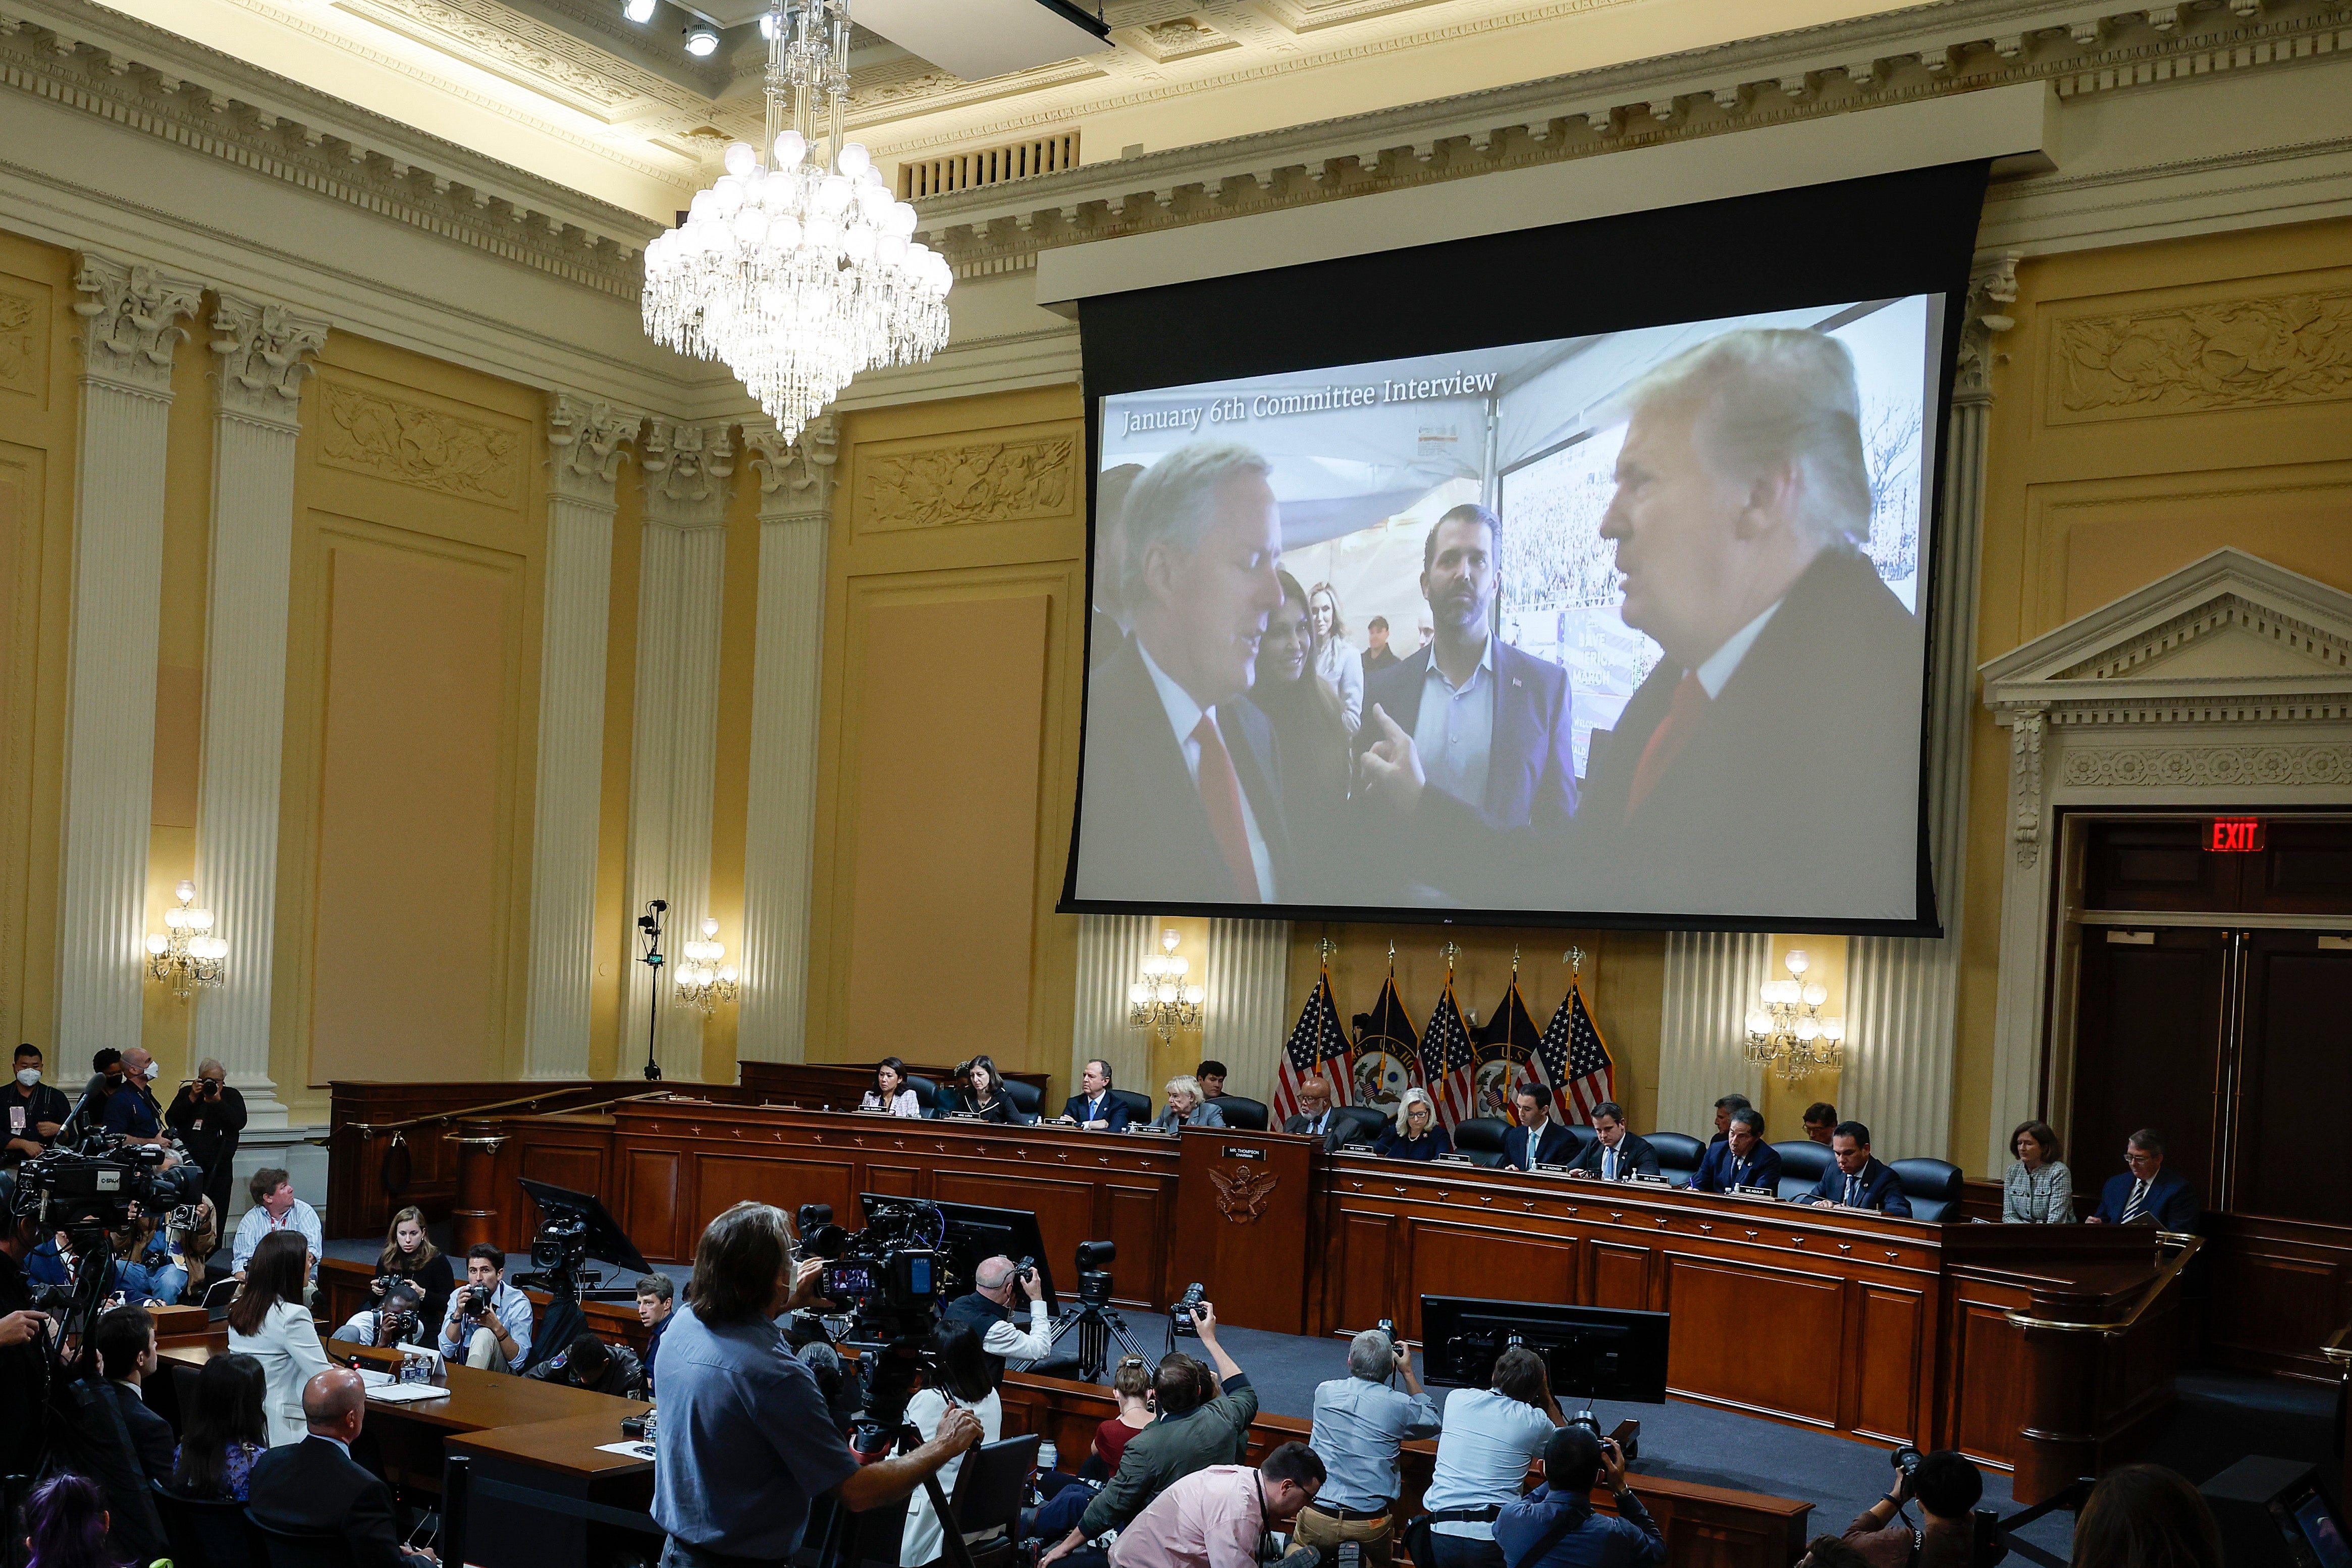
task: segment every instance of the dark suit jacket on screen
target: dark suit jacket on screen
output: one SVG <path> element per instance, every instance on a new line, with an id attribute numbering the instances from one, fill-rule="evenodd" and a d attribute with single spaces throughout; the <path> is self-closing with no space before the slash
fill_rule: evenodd
<path id="1" fill-rule="evenodd" d="M 1571 747 L 1572 695 L 1564 668 L 1526 653 L 1496 639 L 1494 644 L 1494 717 L 1487 782 L 1483 800 L 1469 803 L 1493 824 L 1508 829 L 1533 824 L 1556 830 L 1575 814 L 1578 797 Z M 1364 698 L 1365 723 L 1356 735 L 1359 752 L 1381 738 L 1384 733 L 1369 716 L 1375 703 L 1409 736 L 1415 732 L 1434 644 L 1367 676 Z"/>
<path id="2" fill-rule="evenodd" d="M 385 1484 L 352 1460 L 334 1443 L 312 1435 L 298 1444 L 272 1448 L 256 1461 L 249 1484 L 248 1509 L 256 1517 L 285 1530 L 340 1531 L 349 1544 L 355 1568 L 421 1568 L 428 1560 L 404 1553 L 395 1531 L 393 1499 Z"/>
<path id="3" fill-rule="evenodd" d="M 1529 1152 L 1530 1131 L 1523 1126 L 1513 1126 L 1507 1130 L 1503 1138 L 1503 1157 L 1506 1167 L 1530 1170 L 1537 1164 L 1569 1164 L 1575 1151 L 1575 1137 L 1558 1121 L 1547 1120 L 1531 1158 Z"/>
<path id="4" fill-rule="evenodd" d="M 1618 1171 L 1621 1181 L 1633 1175 L 1654 1176 L 1660 1174 L 1659 1159 L 1654 1148 L 1643 1137 L 1627 1131 L 1618 1147 Z M 1584 1148 L 1575 1162 L 1575 1168 L 1598 1176 L 1602 1168 L 1603 1147 L 1597 1138 Z"/>
<path id="5" fill-rule="evenodd" d="M 1139 650 L 1131 638 L 1093 673 L 1088 687 L 1079 816 L 1081 850 L 1073 883 L 1078 898 L 1156 901 L 1162 904 L 1219 904 L 1243 901 L 1211 831 L 1206 811 Z M 1244 698 L 1219 705 L 1217 725 L 1272 862 L 1276 899 L 1280 899 L 1291 870 L 1272 724 Z"/>
<path id="6" fill-rule="evenodd" d="M 2161 1170 L 2151 1185 L 2144 1212 L 2163 1230 L 2186 1233 L 2193 1230 L 2200 1213 L 2198 1199 L 2186 1179 L 2170 1170 Z M 2096 1216 L 2108 1224 L 2121 1223 L 2136 1181 L 2128 1171 L 2112 1177 L 2104 1186 Z"/>
<path id="7" fill-rule="evenodd" d="M 1710 1145 L 1694 1178 L 1691 1186 L 1701 1192 L 1722 1193 L 1736 1186 L 1759 1186 L 1777 1192 L 1781 1163 L 1780 1155 L 1769 1145 L 1759 1142 L 1751 1148 L 1744 1171 L 1738 1171 L 1727 1140 Z"/>
<path id="8" fill-rule="evenodd" d="M 1082 1124 L 1089 1121 L 1101 1120 L 1108 1124 L 1108 1131 L 1114 1133 L 1122 1132 L 1131 1120 L 1129 1110 L 1124 1103 L 1107 1092 L 1102 1098 L 1099 1111 L 1089 1113 L 1087 1096 L 1081 1094 L 1069 1096 L 1062 1114 Z"/>
<path id="9" fill-rule="evenodd" d="M 1910 1218 L 1912 1211 L 1894 1173 L 1873 1155 L 1860 1173 L 1860 1194 L 1855 1207 L 1878 1210 L 1895 1217 Z M 1839 1203 L 1845 1187 L 1847 1176 L 1832 1162 L 1811 1193 L 1798 1200 L 1803 1202 Z"/>

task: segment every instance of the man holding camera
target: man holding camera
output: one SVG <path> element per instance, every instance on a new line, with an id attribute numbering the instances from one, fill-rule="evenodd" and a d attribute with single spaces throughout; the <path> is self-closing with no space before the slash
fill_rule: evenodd
<path id="1" fill-rule="evenodd" d="M 1347 1540 L 1360 1542 L 1364 1561 L 1381 1568 L 1389 1563 L 1393 1506 L 1400 1490 L 1398 1455 L 1402 1441 L 1435 1436 L 1441 1427 L 1437 1409 L 1413 1372 L 1410 1344 L 1394 1341 L 1385 1329 L 1374 1328 L 1355 1334 L 1349 1351 L 1349 1376 L 1319 1384 L 1313 1401 L 1313 1427 L 1308 1444 L 1328 1466 L 1328 1480 L 1299 1517 L 1297 1535 L 1303 1543 L 1331 1552 Z M 1389 1387 L 1387 1379 L 1401 1372 L 1404 1390 Z"/>
<path id="2" fill-rule="evenodd" d="M 992 1375 L 1000 1381 L 1007 1364 L 1026 1371 L 1053 1354 L 1053 1339 L 1038 1272 L 1033 1264 L 1025 1269 L 1007 1257 L 998 1256 L 985 1260 L 974 1269 L 974 1291 L 950 1302 L 943 1310 L 945 1317 L 970 1323 L 982 1337 L 982 1348 L 991 1360 Z M 1013 1322 L 1015 1288 L 1025 1293 L 1030 1325 L 1025 1332 Z"/>
<path id="3" fill-rule="evenodd" d="M 383 1288 L 380 1305 L 355 1313 L 332 1333 L 332 1340 L 381 1347 L 408 1344 L 432 1349 L 432 1340 L 419 1311 L 425 1297 L 423 1287 L 408 1276 L 395 1276 L 375 1281 Z"/>
<path id="4" fill-rule="evenodd" d="M 627 1399 L 644 1398 L 645 1371 L 635 1352 L 625 1345 L 608 1345 L 590 1330 L 582 1329 L 564 1352 L 540 1363 L 523 1375 L 527 1379 L 551 1382 Z"/>
<path id="5" fill-rule="evenodd" d="M 495 1372 L 510 1372 L 527 1359 L 531 1341 L 532 1308 L 525 1293 L 503 1282 L 504 1254 L 494 1244 L 478 1243 L 467 1251 L 467 1282 L 453 1292 L 437 1347 L 445 1359 Z"/>
<path id="6" fill-rule="evenodd" d="M 1904 1448 L 1894 1455 L 1898 1485 L 1851 1524 L 1843 1537 L 1874 1568 L 1968 1568 L 1974 1559 L 1972 1511 L 1982 1496 L 1982 1476 L 1975 1465 L 1956 1450 L 1937 1450 L 1921 1457 L 1916 1448 Z M 1905 1505 L 1916 1500 L 1925 1519 L 1917 1530 L 1897 1518 Z"/>
<path id="7" fill-rule="evenodd" d="M 193 1162 L 205 1172 L 205 1190 L 218 1213 L 227 1212 L 231 1167 L 247 1113 L 240 1091 L 226 1085 L 226 1068 L 216 1060 L 207 1058 L 198 1064 L 194 1078 L 182 1085 L 163 1117 L 166 1124 L 179 1138 Z"/>
<path id="8" fill-rule="evenodd" d="M 1493 1525 L 1494 1537 L 1510 1568 L 1660 1568 L 1668 1556 L 1663 1534 L 1625 1479 L 1625 1460 L 1620 1447 L 1584 1426 L 1570 1425 L 1556 1430 L 1543 1449 L 1545 1482 L 1523 1498 L 1502 1508 Z M 1608 1485 L 1616 1511 L 1615 1517 L 1594 1512 L 1590 1495 L 1596 1479 Z"/>

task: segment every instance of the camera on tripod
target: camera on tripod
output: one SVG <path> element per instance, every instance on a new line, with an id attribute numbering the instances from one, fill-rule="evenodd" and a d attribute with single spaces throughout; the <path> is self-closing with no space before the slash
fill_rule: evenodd
<path id="1" fill-rule="evenodd" d="M 1170 1308 L 1172 1335 L 1197 1337 L 1200 1331 L 1194 1313 L 1205 1297 L 1204 1284 L 1196 1281 L 1190 1284 L 1181 1298 Z"/>
<path id="2" fill-rule="evenodd" d="M 1116 1244 L 1108 1240 L 1080 1242 L 1076 1250 L 1079 1298 L 1082 1303 L 1100 1308 L 1109 1306 L 1115 1282 L 1107 1266 L 1116 1259 Z"/>
<path id="3" fill-rule="evenodd" d="M 936 1320 L 942 1289 L 944 1218 L 935 1207 L 917 1202 L 877 1204 L 865 1229 L 852 1233 L 835 1224 L 830 1205 L 804 1204 L 795 1213 L 802 1258 L 824 1260 L 814 1294 L 835 1304 L 864 1334 L 881 1341 L 929 1333 Z"/>
<path id="4" fill-rule="evenodd" d="M 589 1228 L 583 1218 L 572 1212 L 559 1210 L 546 1217 L 533 1236 L 530 1246 L 530 1257 L 534 1267 L 541 1270 L 577 1269 L 587 1260 Z"/>
<path id="5" fill-rule="evenodd" d="M 182 1209 L 199 1217 L 203 1196 L 203 1172 L 189 1162 L 165 1168 L 166 1151 L 154 1145 L 126 1143 L 119 1134 L 99 1134 L 74 1146 L 59 1146 L 24 1163 L 17 1171 L 12 1211 L 17 1218 L 37 1218 L 44 1233 L 62 1230 L 77 1240 L 99 1238 L 129 1223 L 134 1204 L 146 1215 L 163 1217 L 176 1228 Z"/>

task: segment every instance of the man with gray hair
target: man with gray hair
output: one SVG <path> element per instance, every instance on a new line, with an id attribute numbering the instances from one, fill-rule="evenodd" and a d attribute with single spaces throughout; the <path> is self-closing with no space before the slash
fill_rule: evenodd
<path id="1" fill-rule="evenodd" d="M 1398 1454 L 1402 1441 L 1433 1437 L 1441 1427 L 1438 1411 L 1413 1371 L 1411 1343 L 1392 1341 L 1385 1330 L 1374 1328 L 1355 1334 L 1349 1350 L 1349 1376 L 1323 1382 L 1315 1394 L 1310 1447 L 1324 1461 L 1328 1473 L 1324 1486 L 1299 1516 L 1295 1538 L 1301 1543 L 1328 1550 L 1348 1540 L 1359 1542 L 1366 1562 L 1382 1568 L 1390 1562 L 1393 1509 L 1400 1491 Z M 1402 1375 L 1402 1392 L 1388 1385 L 1392 1374 Z"/>
<path id="2" fill-rule="evenodd" d="M 1129 488 L 1121 509 L 1118 601 L 1133 635 L 1097 666 L 1089 684 L 1075 892 L 1079 897 L 1223 904 L 1271 903 L 1279 896 L 1288 853 L 1270 722 L 1248 699 L 1261 635 L 1282 600 L 1280 518 L 1265 457 L 1230 441 L 1198 441 L 1160 457 Z"/>

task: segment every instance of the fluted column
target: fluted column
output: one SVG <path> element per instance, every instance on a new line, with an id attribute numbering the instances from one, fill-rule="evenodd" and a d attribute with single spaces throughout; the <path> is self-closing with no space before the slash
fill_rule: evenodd
<path id="1" fill-rule="evenodd" d="M 1745 1018 L 1769 966 L 1770 938 L 1767 933 L 1679 932 L 1668 936 L 1664 974 L 1657 1125 L 1662 1128 L 1710 1127 L 1715 1099 L 1735 1090 L 1761 1103 L 1761 1071 L 1745 1056 Z"/>
<path id="2" fill-rule="evenodd" d="M 1287 973 L 1291 924 L 1286 921 L 1213 919 L 1210 921 L 1202 1040 L 1203 1058 L 1222 1061 L 1229 1068 L 1232 1092 L 1271 1103 L 1276 1073 L 1291 1023 Z"/>
<path id="3" fill-rule="evenodd" d="M 677 425 L 655 420 L 640 454 L 646 474 L 633 747 L 628 888 L 632 921 L 656 898 L 667 901 L 664 950 L 674 967 L 684 942 L 697 937 L 709 901 L 725 534 L 733 454 L 724 426 Z M 656 985 L 661 989 L 655 1052 L 666 1076 L 701 1077 L 702 1014 L 672 1004 L 667 978 L 633 961 L 621 1036 L 623 1063 L 634 1062 L 644 1043 Z"/>
<path id="4" fill-rule="evenodd" d="M 745 855 L 745 891 L 737 1053 L 745 1061 L 804 1061 L 809 920 L 825 560 L 836 438 L 833 420 L 821 416 L 789 443 L 773 427 L 742 432 L 761 483 L 759 571 Z"/>
<path id="5" fill-rule="evenodd" d="M 1150 917 L 1079 915 L 1078 921 L 1074 1029 L 1068 1085 L 1073 1093 L 1087 1061 L 1098 1057 L 1111 1063 L 1117 1086 L 1157 1096 L 1150 1077 L 1150 1033 L 1128 1026 L 1128 989 L 1140 975 L 1142 960 L 1157 947 L 1158 921 Z"/>
<path id="6" fill-rule="evenodd" d="M 150 836 L 168 413 L 173 349 L 188 334 L 176 323 L 200 308 L 201 282 L 85 252 L 76 273 L 76 310 L 83 319 L 68 720 L 56 1045 L 51 1058 L 73 1063 L 102 1046 L 130 1047 L 141 1037 L 144 899 Z"/>
<path id="7" fill-rule="evenodd" d="M 2003 311 L 2017 291 L 2013 253 L 1978 271 L 1968 299 L 1949 425 L 1940 537 L 1936 540 L 1937 600 L 1929 646 L 1933 650 L 1927 760 L 1927 830 L 1934 883 L 1944 936 L 1938 938 L 1854 937 L 1848 947 L 1845 1012 L 1849 1042 L 1839 1088 L 1841 1103 L 1873 1126 L 1874 1145 L 1892 1156 L 1949 1158 L 1966 854 L 1968 773 L 1977 675 L 1975 655 L 1987 430 L 1990 402 L 1989 373 L 1995 338 L 2013 325 Z M 2005 1167 L 2004 1124 L 1993 1131 L 1992 1172 Z"/>
<path id="8" fill-rule="evenodd" d="M 250 1126 L 284 1126 L 287 1113 L 269 1072 L 278 846 L 295 478 L 301 382 L 331 325 L 278 304 L 223 293 L 212 320 L 217 370 L 200 801 L 195 848 L 195 884 L 230 946 L 222 986 L 200 998 L 191 1024 L 194 1055 L 218 1059 L 245 1098 Z"/>
<path id="9" fill-rule="evenodd" d="M 525 1075 L 533 1079 L 577 1079 L 588 1074 L 595 894 L 603 776 L 611 560 L 617 472 L 642 423 L 641 415 L 559 392 L 549 399 L 550 485 L 542 629 Z"/>

